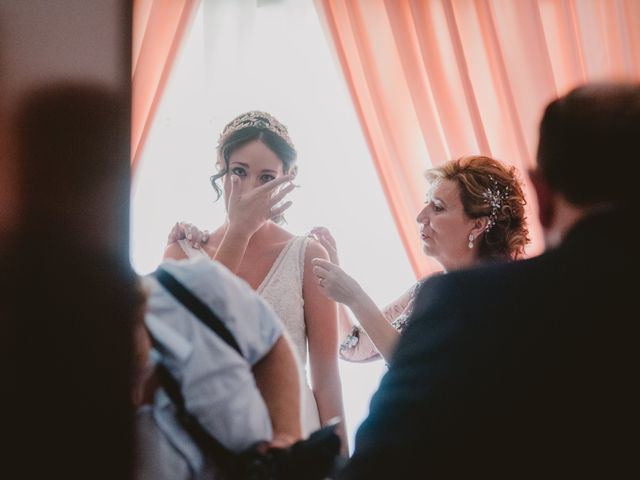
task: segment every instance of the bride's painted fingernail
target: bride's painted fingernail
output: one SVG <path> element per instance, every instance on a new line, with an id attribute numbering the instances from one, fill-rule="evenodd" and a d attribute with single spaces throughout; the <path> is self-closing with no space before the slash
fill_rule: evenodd
<path id="1" fill-rule="evenodd" d="M 190 233 L 186 235 L 186 237 L 188 240 L 192 240 L 193 237 L 191 233 Z"/>

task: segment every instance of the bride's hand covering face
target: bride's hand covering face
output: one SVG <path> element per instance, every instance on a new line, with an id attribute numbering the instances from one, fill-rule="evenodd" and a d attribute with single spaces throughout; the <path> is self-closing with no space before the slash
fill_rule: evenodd
<path id="1" fill-rule="evenodd" d="M 267 182 L 253 189 L 245 188 L 240 184 L 245 180 L 234 172 L 228 182 L 230 187 L 227 204 L 227 216 L 230 227 L 243 231 L 246 235 L 251 236 L 267 221 L 282 214 L 293 204 L 290 200 L 280 204 L 283 200 L 295 187 L 289 176 L 283 176 Z"/>

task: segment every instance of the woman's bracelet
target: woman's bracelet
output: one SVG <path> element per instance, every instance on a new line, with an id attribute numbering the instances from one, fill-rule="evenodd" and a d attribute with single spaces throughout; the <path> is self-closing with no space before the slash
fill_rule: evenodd
<path id="1" fill-rule="evenodd" d="M 359 341 L 360 329 L 359 327 L 354 325 L 352 328 L 351 333 L 347 335 L 343 341 L 340 346 L 340 351 L 342 351 L 355 348 Z"/>

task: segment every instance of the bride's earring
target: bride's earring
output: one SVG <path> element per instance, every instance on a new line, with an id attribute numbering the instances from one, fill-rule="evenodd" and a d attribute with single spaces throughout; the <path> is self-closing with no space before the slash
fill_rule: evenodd
<path id="1" fill-rule="evenodd" d="M 468 240 L 468 248 L 471 249 L 473 248 L 474 235 L 473 234 L 469 234 Z"/>

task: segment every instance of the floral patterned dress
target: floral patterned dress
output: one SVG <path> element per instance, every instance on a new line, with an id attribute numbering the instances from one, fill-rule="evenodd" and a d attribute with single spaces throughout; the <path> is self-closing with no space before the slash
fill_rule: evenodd
<path id="1" fill-rule="evenodd" d="M 367 333 L 361 326 L 354 326 L 351 332 L 346 337 L 340 346 L 339 354 L 342 359 L 353 362 L 366 362 L 376 360 L 381 357 Z M 420 287 L 425 280 L 421 280 L 417 282 L 399 298 L 383 309 L 382 313 L 388 322 L 395 327 L 398 332 L 402 332 L 406 325 L 413 310 L 414 302 Z"/>

